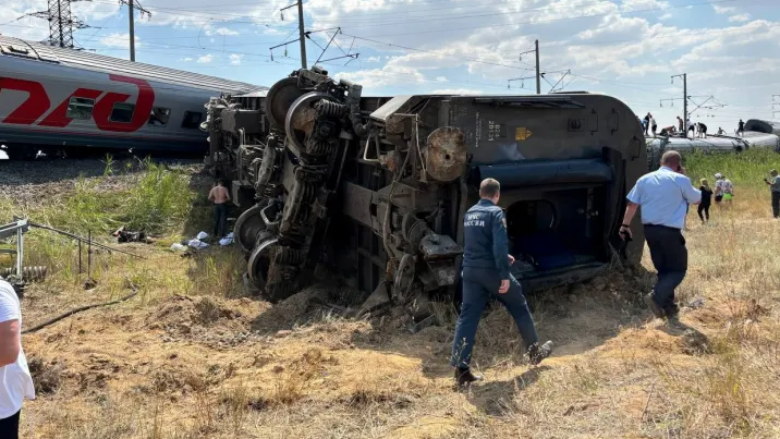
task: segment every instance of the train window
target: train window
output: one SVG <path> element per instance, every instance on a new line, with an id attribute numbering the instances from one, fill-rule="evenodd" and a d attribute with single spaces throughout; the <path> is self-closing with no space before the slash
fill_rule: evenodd
<path id="1" fill-rule="evenodd" d="M 171 110 L 167 108 L 159 107 L 154 107 L 151 112 L 148 123 L 149 125 L 160 126 L 167 126 L 170 116 Z"/>
<path id="2" fill-rule="evenodd" d="M 182 124 L 182 128 L 198 128 L 201 122 L 202 118 L 202 113 L 198 112 L 194 112 L 186 111 L 184 117 Z"/>
<path id="3" fill-rule="evenodd" d="M 69 101 L 66 113 L 66 116 L 71 119 L 78 120 L 87 120 L 91 118 L 95 100 L 93 99 L 76 97 L 72 97 Z"/>
<path id="4" fill-rule="evenodd" d="M 118 102 L 114 104 L 109 120 L 112 122 L 129 123 L 132 121 L 135 105 L 127 103 Z"/>

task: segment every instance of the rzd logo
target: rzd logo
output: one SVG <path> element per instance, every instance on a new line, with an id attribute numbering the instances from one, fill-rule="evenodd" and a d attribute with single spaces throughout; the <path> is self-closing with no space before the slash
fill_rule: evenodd
<path id="1" fill-rule="evenodd" d="M 114 104 L 120 102 L 124 102 L 131 96 L 128 94 L 109 92 L 94 104 L 93 118 L 98 129 L 103 131 L 122 132 L 132 132 L 137 130 L 145 124 L 152 109 L 155 97 L 154 91 L 147 81 L 123 76 L 110 74 L 108 78 L 112 81 L 135 85 L 138 89 L 138 96 L 132 119 L 129 123 L 113 122 L 109 120 Z M 9 124 L 31 125 L 46 113 L 51 107 L 51 102 L 42 84 L 33 81 L 11 78 L 0 77 L 0 90 L 15 90 L 29 93 L 28 98 L 1 122 Z M 52 127 L 66 127 L 73 120 L 67 117 L 67 109 L 70 101 L 73 97 L 97 99 L 104 91 L 85 88 L 78 88 L 36 125 Z"/>

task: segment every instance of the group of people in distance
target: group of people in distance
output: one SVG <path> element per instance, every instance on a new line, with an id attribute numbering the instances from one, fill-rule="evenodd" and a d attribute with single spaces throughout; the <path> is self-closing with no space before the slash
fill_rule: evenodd
<path id="1" fill-rule="evenodd" d="M 734 185 L 726 176 L 721 173 L 715 173 L 716 182 L 714 189 L 710 187 L 707 179 L 701 179 L 699 189 L 701 193 L 701 201 L 698 206 L 697 213 L 703 224 L 709 222 L 709 211 L 713 196 L 716 204 L 723 206 L 730 206 L 734 197 Z M 765 184 L 769 186 L 771 197 L 771 205 L 774 219 L 780 219 L 780 175 L 777 170 L 773 169 L 769 172 L 770 178 L 764 178 Z"/>
<path id="2" fill-rule="evenodd" d="M 684 121 L 680 116 L 677 116 L 677 126 L 673 125 L 662 127 L 660 132 L 658 132 L 658 125 L 653 115 L 649 111 L 644 118 L 639 118 L 645 136 L 652 134 L 653 138 L 657 135 L 666 136 L 681 135 L 685 133 L 686 138 L 690 132 L 692 138 L 707 138 L 707 124 L 699 122 Z M 740 118 L 736 134 L 740 136 L 744 135 L 744 127 L 745 123 Z M 726 132 L 719 127 L 717 135 L 722 135 Z"/>
<path id="3" fill-rule="evenodd" d="M 734 186 L 732 182 L 721 173 L 715 173 L 716 180 L 714 190 L 710 187 L 707 179 L 703 177 L 700 181 L 701 202 L 699 203 L 697 211 L 699 217 L 703 223 L 707 223 L 710 217 L 709 212 L 711 206 L 713 195 L 717 204 L 725 203 L 727 205 L 731 205 L 734 195 Z"/>

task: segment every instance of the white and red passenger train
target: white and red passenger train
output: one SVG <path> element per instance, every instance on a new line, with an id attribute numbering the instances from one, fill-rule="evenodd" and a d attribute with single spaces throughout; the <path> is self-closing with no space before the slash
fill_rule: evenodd
<path id="1" fill-rule="evenodd" d="M 149 151 L 192 153 L 204 152 L 208 148 L 207 135 L 198 128 L 205 117 L 204 105 L 213 96 L 221 94 L 242 94 L 267 89 L 259 86 L 69 49 L 64 49 L 8 37 L 0 36 L 0 143 L 10 158 L 34 158 L 38 151 L 74 155 L 89 149 Z"/>

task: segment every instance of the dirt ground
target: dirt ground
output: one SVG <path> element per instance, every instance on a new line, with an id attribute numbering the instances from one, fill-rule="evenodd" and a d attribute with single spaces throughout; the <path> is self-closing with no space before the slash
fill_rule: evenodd
<path id="1" fill-rule="evenodd" d="M 69 270 L 55 271 L 46 282 L 29 286 L 23 300 L 25 329 L 73 307 L 119 298 L 136 289 L 140 294 L 118 305 L 95 309 L 71 317 L 22 338 L 38 389 L 38 399 L 25 404 L 22 420 L 23 438 L 91 439 L 146 438 L 414 438 L 681 438 L 780 437 L 780 362 L 780 281 L 780 255 L 772 245 L 780 239 L 780 224 L 762 220 L 747 221 L 735 212 L 724 212 L 707 227 L 693 223 L 686 234 L 692 268 L 679 292 L 683 321 L 696 331 L 673 332 L 651 317 L 638 298 L 652 286 L 652 275 L 640 269 L 621 271 L 618 267 L 590 283 L 531 297 L 540 336 L 555 341 L 555 355 L 533 368 L 520 356 L 520 340 L 508 314 L 496 306 L 480 324 L 474 364 L 486 379 L 463 392 L 455 392 L 448 362 L 456 311 L 444 303 L 439 307 L 438 324 L 413 333 L 403 319 L 395 315 L 359 320 L 345 319 L 308 299 L 340 293 L 338 284 L 314 287 L 274 306 L 246 294 L 240 281 L 241 257 L 235 249 L 212 248 L 188 258 L 168 250 L 166 245 L 126 244 L 123 248 L 147 259 L 101 254 L 95 262 L 96 288 L 84 290 L 85 275 Z"/>

